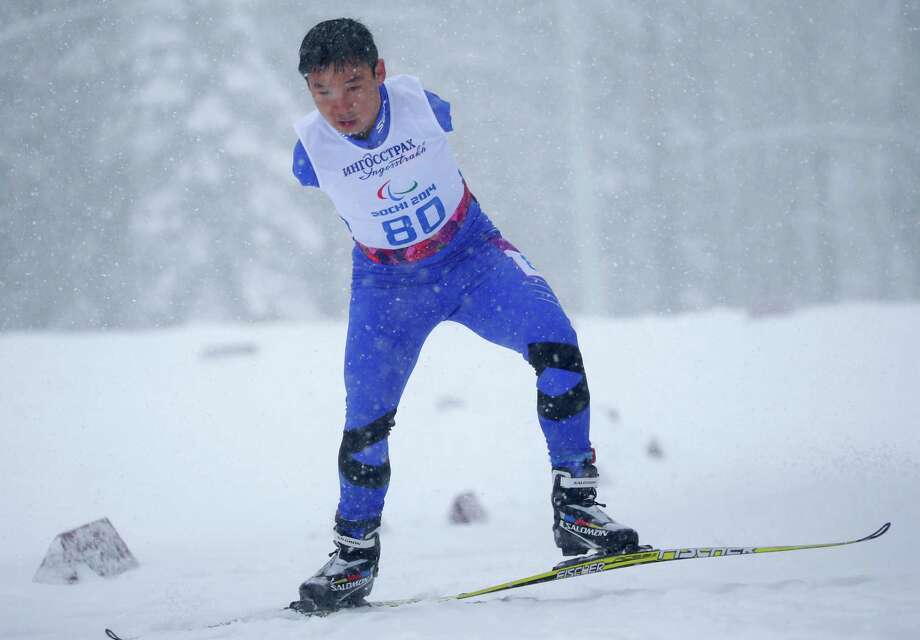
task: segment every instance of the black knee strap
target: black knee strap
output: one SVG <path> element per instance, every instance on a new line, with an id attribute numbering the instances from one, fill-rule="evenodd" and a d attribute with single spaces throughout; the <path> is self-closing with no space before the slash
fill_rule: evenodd
<path id="1" fill-rule="evenodd" d="M 368 465 L 354 459 L 353 455 L 387 438 L 392 428 L 395 424 L 395 409 L 366 426 L 344 432 L 339 454 L 338 463 L 340 473 L 350 482 L 361 487 L 372 488 L 379 488 L 387 486 L 391 474 L 390 464 L 388 458 L 382 465 L 376 466 Z"/>
<path id="2" fill-rule="evenodd" d="M 585 373 L 581 354 L 577 345 L 551 342 L 541 342 L 528 345 L 528 361 L 535 369 L 538 376 L 547 368 L 556 368 L 581 373 Z"/>
<path id="3" fill-rule="evenodd" d="M 550 420 L 558 421 L 570 418 L 585 410 L 590 405 L 590 397 L 581 354 L 578 346 L 562 343 L 545 342 L 530 344 L 528 348 L 528 360 L 539 376 L 549 367 L 583 374 L 581 379 L 574 387 L 559 395 L 553 396 L 538 390 L 537 407 L 539 416 Z"/>

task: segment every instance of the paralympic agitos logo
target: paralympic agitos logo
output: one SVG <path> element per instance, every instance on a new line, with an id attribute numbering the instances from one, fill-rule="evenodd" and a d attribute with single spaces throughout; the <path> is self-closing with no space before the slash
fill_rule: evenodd
<path id="1" fill-rule="evenodd" d="M 413 182 L 411 186 L 405 189 L 396 189 L 391 185 L 391 181 L 387 180 L 377 191 L 377 198 L 383 200 L 390 200 L 396 202 L 401 201 L 414 191 L 418 186 L 418 182 L 413 180 Z"/>

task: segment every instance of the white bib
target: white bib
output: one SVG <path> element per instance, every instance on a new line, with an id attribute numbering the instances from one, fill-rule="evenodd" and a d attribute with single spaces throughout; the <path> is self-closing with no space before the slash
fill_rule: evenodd
<path id="1" fill-rule="evenodd" d="M 390 120 L 387 138 L 373 150 L 359 147 L 340 134 L 315 110 L 294 124 L 295 129 L 311 161 L 321 190 L 329 196 L 357 242 L 372 248 L 397 249 L 407 247 L 433 236 L 454 213 L 464 195 L 464 184 L 446 137 L 432 110 L 419 80 L 411 76 L 399 75 L 385 81 L 390 104 Z"/>

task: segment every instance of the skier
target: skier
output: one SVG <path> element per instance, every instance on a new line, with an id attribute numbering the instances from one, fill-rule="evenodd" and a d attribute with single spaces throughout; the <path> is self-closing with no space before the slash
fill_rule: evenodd
<path id="1" fill-rule="evenodd" d="M 369 29 L 355 20 L 343 18 L 318 23 L 305 35 L 299 53 L 299 68 L 317 108 L 297 122 L 293 172 L 304 186 L 319 188 L 329 196 L 354 239 L 352 284 L 345 355 L 346 417 L 338 460 L 340 496 L 333 529 L 335 549 L 326 564 L 300 586 L 300 599 L 291 605 L 306 611 L 359 605 L 372 589 L 380 555 L 379 525 L 390 474 L 388 438 L 402 393 L 428 334 L 443 320 L 459 322 L 490 342 L 518 351 L 536 370 L 538 419 L 547 443 L 551 466 L 554 539 L 564 555 L 625 553 L 638 548 L 637 532 L 611 519 L 595 500 L 598 474 L 589 437 L 589 392 L 575 331 L 547 282 L 489 220 L 458 169 L 445 135 L 452 130 L 450 104 L 422 87 L 417 78 L 403 75 L 388 78 Z"/>

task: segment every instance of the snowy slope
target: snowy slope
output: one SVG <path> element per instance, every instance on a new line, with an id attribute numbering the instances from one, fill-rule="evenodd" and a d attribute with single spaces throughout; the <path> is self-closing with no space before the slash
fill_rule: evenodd
<path id="1" fill-rule="evenodd" d="M 622 638 L 915 638 L 920 634 L 920 564 L 913 549 L 920 519 L 916 504 L 920 475 L 920 307 L 849 305 L 754 320 L 728 311 L 672 318 L 581 319 L 578 324 L 593 397 L 593 437 L 605 478 L 600 497 L 614 516 L 637 527 L 644 541 L 664 546 L 797 544 L 859 537 L 891 519 L 893 528 L 882 540 L 840 549 L 648 566 L 484 597 L 478 602 L 429 603 L 303 621 L 277 617 L 210 629 L 206 625 L 286 604 L 331 549 L 330 529 L 336 498 L 336 459 L 342 414 L 341 355 L 344 325 L 334 324 L 191 328 L 136 334 L 8 334 L 0 337 L 0 638 L 100 638 L 107 625 L 126 637 L 175 638 L 547 638 L 574 633 Z M 541 571 L 559 559 L 551 540 L 545 448 L 534 415 L 533 372 L 517 355 L 485 344 L 461 327 L 445 324 L 432 335 L 408 389 L 391 442 L 393 467 L 376 598 L 449 595 Z M 111 580 L 95 579 L 71 587 L 33 584 L 32 576 L 56 532 L 108 515 L 141 563 L 140 569 Z M 455 528 L 445 519 L 450 498 L 462 489 L 478 491 L 491 517 L 486 524 Z M 661 445 L 661 459 L 646 454 L 652 438 Z"/>

